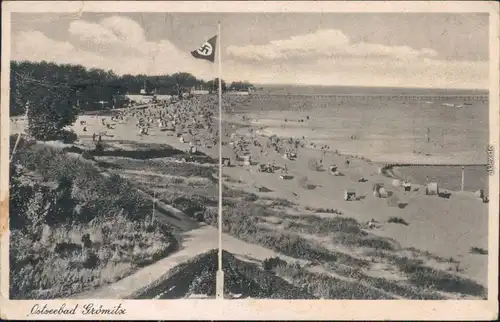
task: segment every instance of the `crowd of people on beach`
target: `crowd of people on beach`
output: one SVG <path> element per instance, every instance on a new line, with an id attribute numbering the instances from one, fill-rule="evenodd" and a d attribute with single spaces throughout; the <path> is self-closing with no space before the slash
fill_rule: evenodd
<path id="1" fill-rule="evenodd" d="M 107 130 L 114 130 L 116 123 L 133 123 L 139 136 L 147 136 L 152 134 L 152 131 L 166 132 L 193 146 L 215 146 L 218 142 L 218 130 L 214 123 L 215 122 L 214 113 L 217 102 L 216 99 L 210 96 L 181 100 L 175 103 L 164 102 L 160 103 L 152 103 L 140 108 L 120 110 L 114 116 L 102 116 L 100 122 Z M 101 142 L 103 136 L 107 136 L 108 131 L 93 134 L 93 141 Z"/>
<path id="2" fill-rule="evenodd" d="M 126 109 L 120 111 L 110 118 L 110 123 L 106 117 L 101 118 L 101 125 L 110 130 L 114 129 L 114 123 L 135 123 L 139 136 L 146 136 L 151 135 L 151 130 L 172 133 L 167 135 L 178 137 L 181 143 L 190 145 L 189 153 L 203 148 L 216 146 L 219 142 L 219 136 L 217 120 L 214 116 L 218 105 L 217 97 L 207 95 L 186 99 L 173 103 L 162 102 L 149 104 L 143 108 Z M 223 134 L 222 145 L 230 148 L 233 158 L 229 157 L 227 147 L 222 156 L 224 165 L 232 165 L 239 164 L 243 166 L 254 165 L 252 155 L 264 161 L 257 169 L 261 172 L 274 172 L 279 169 L 285 174 L 289 173 L 288 165 L 276 166 L 274 161 L 267 163 L 266 159 L 272 159 L 278 155 L 288 160 L 294 160 L 299 157 L 301 149 L 310 148 L 321 151 L 322 157 L 315 159 L 314 169 L 327 169 L 329 174 L 336 176 L 342 175 L 337 164 L 331 165 L 323 164 L 323 158 L 329 153 L 339 154 L 326 144 L 319 144 L 308 141 L 306 137 L 296 138 L 283 138 L 276 135 L 264 136 L 258 130 L 254 131 L 249 126 L 247 116 L 241 116 L 241 125 L 246 128 L 247 134 L 240 133 L 233 122 L 225 122 L 222 128 Z M 224 101 L 226 115 L 230 117 L 237 105 L 246 103 L 234 100 Z M 102 142 L 103 133 L 93 133 L 93 141 Z M 351 161 L 346 157 L 344 164 L 346 168 L 350 166 Z M 353 135 L 350 139 L 355 140 L 357 136 Z M 309 115 L 305 119 L 310 120 Z"/>

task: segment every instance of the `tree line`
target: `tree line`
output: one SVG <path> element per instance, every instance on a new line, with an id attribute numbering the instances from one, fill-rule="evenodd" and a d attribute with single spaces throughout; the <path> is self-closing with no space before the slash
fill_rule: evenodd
<path id="1" fill-rule="evenodd" d="M 10 116 L 24 114 L 26 101 L 35 102 L 38 96 L 53 95 L 60 98 L 65 97 L 71 100 L 72 104 L 78 104 L 81 110 L 98 110 L 102 108 L 100 101 L 111 102 L 114 95 L 125 94 L 138 94 L 144 88 L 146 92 L 164 95 L 177 95 L 191 88 L 203 89 L 216 92 L 218 88 L 218 79 L 206 81 L 198 78 L 189 73 L 180 72 L 169 75 L 150 76 L 146 75 L 132 75 L 128 74 L 119 76 L 112 71 L 93 68 L 86 68 L 80 65 L 58 64 L 47 62 L 11 61 L 11 75 L 10 84 L 11 92 Z M 253 85 L 247 82 L 234 82 L 228 87 L 235 90 L 246 90 Z M 226 82 L 222 79 L 222 90 L 227 91 Z"/>
<path id="2" fill-rule="evenodd" d="M 191 88 L 205 89 L 211 91 L 218 91 L 218 79 L 207 81 L 197 78 L 191 74 L 183 72 L 166 75 L 151 76 L 145 75 L 117 75 L 113 71 L 68 64 L 57 64 L 48 62 L 12 61 L 10 74 L 10 115 L 15 116 L 24 114 L 28 105 L 29 133 L 38 139 L 45 140 L 64 137 L 68 134 L 63 129 L 66 125 L 70 125 L 76 121 L 78 113 L 103 109 L 105 105 L 100 102 L 112 102 L 115 95 L 126 94 L 139 94 L 143 88 L 148 93 L 153 93 L 165 95 L 179 95 Z M 251 86 L 248 82 L 234 82 L 229 87 L 237 90 Z M 222 90 L 227 91 L 226 81 L 222 80 Z"/>

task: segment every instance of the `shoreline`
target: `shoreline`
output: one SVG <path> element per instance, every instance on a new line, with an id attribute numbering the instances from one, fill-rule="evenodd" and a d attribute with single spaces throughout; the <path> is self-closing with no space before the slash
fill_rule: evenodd
<path id="1" fill-rule="evenodd" d="M 255 129 L 261 127 L 235 113 L 225 118 L 225 142 L 233 141 L 232 147 L 225 147 L 226 154 L 237 156 L 241 153 L 251 156 L 252 163 L 246 165 L 240 162 L 233 167 L 224 168 L 223 173 L 238 183 L 228 185 L 256 195 L 260 198 L 269 197 L 286 200 L 295 204 L 293 209 L 284 207 L 284 212 L 305 211 L 304 216 L 315 216 L 307 213 L 308 209 L 334 209 L 345 217 L 352 218 L 360 223 L 366 223 L 372 220 L 382 224 L 381 228 L 371 230 L 374 234 L 396 240 L 403 247 L 411 247 L 446 258 L 457 258 L 467 269 L 467 276 L 484 284 L 484 261 L 470 253 L 470 247 L 486 247 L 487 216 L 477 216 L 478 211 L 485 211 L 489 205 L 474 195 L 474 190 L 449 189 L 452 182 L 447 176 L 451 171 L 444 166 L 430 166 L 438 176 L 429 182 L 438 182 L 439 193 L 426 194 L 425 172 L 416 165 L 407 168 L 423 174 L 423 185 L 417 180 L 410 179 L 411 191 L 403 189 L 400 181 L 390 177 L 390 170 L 396 169 L 401 163 L 393 163 L 373 162 L 367 158 L 336 152 L 334 148 L 322 149 L 320 144 L 315 148 L 307 144 L 296 149 L 297 157 L 292 160 L 284 157 L 284 152 L 293 147 L 288 139 L 269 139 L 270 135 L 260 135 Z M 273 164 L 278 170 L 273 174 L 259 171 L 258 165 Z M 373 190 L 376 185 L 381 185 L 391 195 L 387 197 L 377 197 Z M 401 218 L 406 221 L 407 225 L 392 224 L 391 218 Z M 356 201 L 345 200 L 347 192 L 355 193 Z M 338 175 L 332 174 L 329 170 L 332 165 L 337 167 Z M 279 169 L 286 169 L 287 181 L 280 174 Z M 476 179 L 466 173 L 465 177 L 472 183 Z M 460 182 L 460 177 L 455 177 L 453 183 Z M 340 215 L 325 214 L 326 217 L 335 217 Z M 261 188 L 267 188 L 270 192 L 261 192 Z M 308 141 L 306 136 L 298 145 Z M 442 234 L 444 228 L 447 232 L 446 236 Z"/>
<path id="2" fill-rule="evenodd" d="M 326 154 L 335 155 L 349 159 L 357 159 L 365 162 L 369 164 L 380 166 L 380 173 L 385 177 L 404 181 L 406 176 L 397 170 L 397 168 L 426 167 L 433 168 L 454 168 L 463 167 L 467 168 L 482 167 L 486 167 L 486 164 L 478 162 L 479 163 L 419 163 L 372 161 L 366 156 L 340 152 L 337 150 L 323 150 L 319 147 L 307 144 L 300 149 L 312 150 L 318 152 L 323 152 L 325 156 Z M 236 131 L 237 133 L 239 129 L 246 129 L 250 128 L 254 129 L 255 134 L 262 137 L 269 138 L 274 136 L 284 140 L 288 138 L 274 134 L 270 134 L 263 131 L 267 127 L 261 127 L 251 119 L 246 120 L 236 119 L 239 114 L 233 114 L 232 117 L 225 121 L 230 125 L 239 125 Z M 476 191 L 464 189 L 464 191 L 444 187 L 445 190 L 457 193 L 473 194 Z M 414 185 L 425 186 L 425 183 L 421 182 L 413 182 Z M 318 144 L 305 138 L 303 142 Z M 488 186 L 483 188 L 484 190 L 488 190 Z"/>

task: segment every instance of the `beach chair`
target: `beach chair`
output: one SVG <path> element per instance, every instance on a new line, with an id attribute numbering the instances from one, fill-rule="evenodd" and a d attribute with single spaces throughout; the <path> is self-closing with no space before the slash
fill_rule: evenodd
<path id="1" fill-rule="evenodd" d="M 426 187 L 425 194 L 428 195 L 439 195 L 439 190 L 438 183 L 434 182 L 430 183 L 428 183 Z"/>
<path id="2" fill-rule="evenodd" d="M 251 164 L 251 157 L 250 155 L 247 155 L 243 156 L 243 164 L 246 166 L 250 166 Z"/>
<path id="3" fill-rule="evenodd" d="M 345 190 L 344 193 L 344 200 L 347 201 L 352 201 L 356 200 L 356 192 L 352 190 Z"/>
<path id="4" fill-rule="evenodd" d="M 223 166 L 225 166 L 230 167 L 231 165 L 231 163 L 230 158 L 224 157 L 223 156 L 222 161 Z"/>
<path id="5" fill-rule="evenodd" d="M 373 193 L 374 197 L 381 198 L 386 198 L 388 195 L 387 191 L 385 189 L 383 184 L 381 183 L 375 183 L 373 186 Z"/>

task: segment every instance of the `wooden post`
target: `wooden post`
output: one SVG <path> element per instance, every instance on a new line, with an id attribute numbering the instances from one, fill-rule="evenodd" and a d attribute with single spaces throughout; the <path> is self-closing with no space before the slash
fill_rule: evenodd
<path id="1" fill-rule="evenodd" d="M 151 225 L 155 224 L 154 223 L 155 211 L 156 193 L 157 192 L 154 192 L 153 195 L 153 203 L 152 212 Z"/>
<path id="2" fill-rule="evenodd" d="M 465 170 L 464 172 L 465 167 L 463 165 L 461 169 L 462 171 L 461 186 L 461 191 L 464 191 L 464 174 Z"/>

